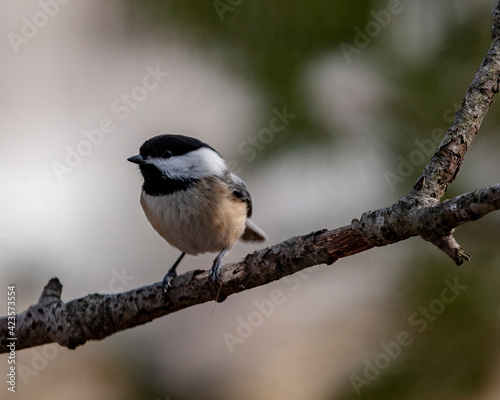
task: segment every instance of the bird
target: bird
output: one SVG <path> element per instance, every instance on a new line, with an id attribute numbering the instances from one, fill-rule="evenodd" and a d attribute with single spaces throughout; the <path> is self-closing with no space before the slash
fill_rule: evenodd
<path id="1" fill-rule="evenodd" d="M 182 253 L 164 276 L 162 289 L 165 297 L 177 275 L 176 269 L 186 254 L 195 256 L 204 253 L 217 253 L 210 270 L 209 277 L 214 285 L 221 284 L 220 269 L 224 255 L 232 248 L 236 241 L 261 242 L 267 239 L 266 235 L 251 219 L 253 208 L 253 199 L 244 181 L 229 170 L 225 161 L 218 151 L 197 138 L 176 134 L 160 134 L 145 141 L 139 149 L 139 154 L 129 157 L 127 161 L 137 164 L 144 180 L 140 196 L 140 203 L 147 218 L 154 229 L 172 246 Z"/>

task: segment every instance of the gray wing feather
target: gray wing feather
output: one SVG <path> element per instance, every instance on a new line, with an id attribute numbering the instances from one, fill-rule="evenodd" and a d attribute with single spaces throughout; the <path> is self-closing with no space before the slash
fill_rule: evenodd
<path id="1" fill-rule="evenodd" d="M 266 240 L 268 238 L 263 231 L 254 223 L 248 219 L 252 216 L 253 202 L 252 198 L 244 181 L 232 173 L 227 176 L 225 180 L 232 191 L 234 197 L 239 200 L 246 202 L 247 208 L 247 217 L 245 230 L 240 239 L 244 241 L 259 242 Z"/>
<path id="2" fill-rule="evenodd" d="M 252 215 L 253 206 L 253 202 L 252 198 L 244 181 L 236 175 L 231 173 L 227 182 L 231 189 L 234 196 L 238 199 L 246 202 L 247 208 L 247 216 L 249 219 Z"/>

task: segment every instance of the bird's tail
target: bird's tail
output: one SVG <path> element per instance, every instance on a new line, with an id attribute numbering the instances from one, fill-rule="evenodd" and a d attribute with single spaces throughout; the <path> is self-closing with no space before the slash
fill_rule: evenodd
<path id="1" fill-rule="evenodd" d="M 245 230 L 244 232 L 240 238 L 240 240 L 250 242 L 261 242 L 267 240 L 267 237 L 265 233 L 254 223 L 250 220 L 248 219 L 246 221 L 246 225 Z"/>

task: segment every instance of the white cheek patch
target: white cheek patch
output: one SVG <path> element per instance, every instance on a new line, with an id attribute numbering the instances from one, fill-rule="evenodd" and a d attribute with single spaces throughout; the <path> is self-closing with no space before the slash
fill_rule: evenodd
<path id="1" fill-rule="evenodd" d="M 214 175 L 221 176 L 228 170 L 225 161 L 215 152 L 208 148 L 201 148 L 181 156 L 176 156 L 169 158 L 153 158 L 147 159 L 147 162 L 154 165 L 166 176 L 172 179 L 200 179 L 205 177 Z"/>

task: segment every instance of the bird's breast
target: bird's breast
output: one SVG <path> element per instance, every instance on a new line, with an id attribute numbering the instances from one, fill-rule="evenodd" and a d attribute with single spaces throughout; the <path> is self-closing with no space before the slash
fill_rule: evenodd
<path id="1" fill-rule="evenodd" d="M 194 185 L 185 190 L 178 191 L 167 195 L 152 196 L 142 191 L 141 196 L 141 204 L 149 221 L 156 231 L 170 244 L 183 252 L 194 255 L 206 252 L 218 252 L 224 248 L 229 250 L 244 232 L 246 219 L 246 203 L 232 197 L 225 183 L 216 178 L 204 178 Z"/>

